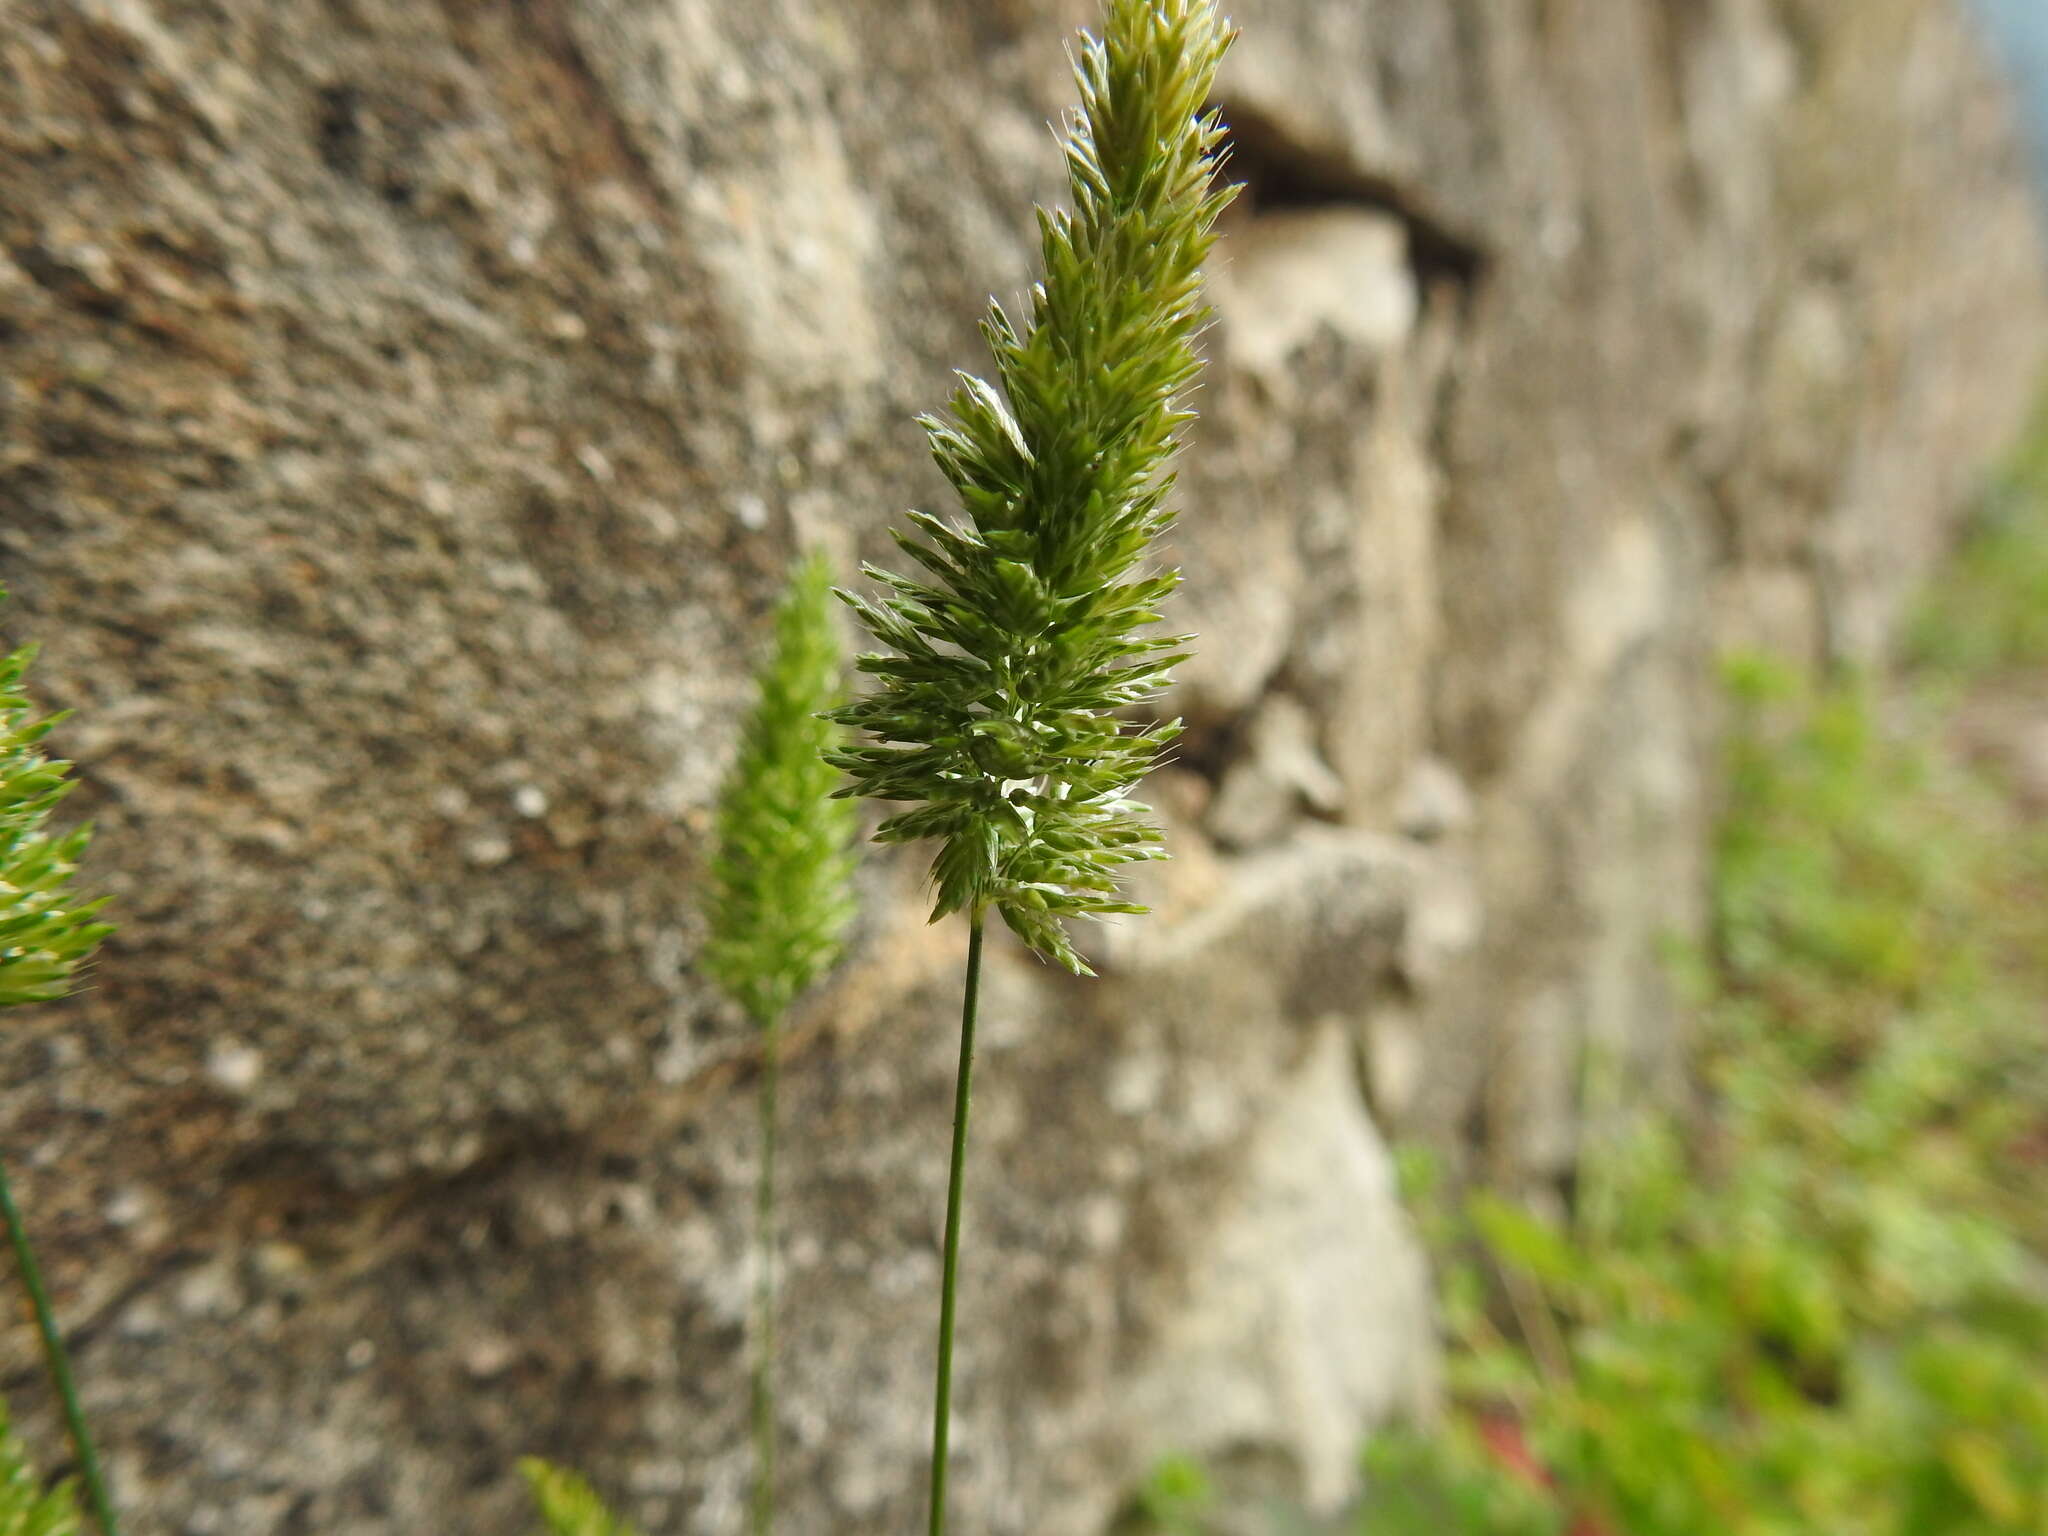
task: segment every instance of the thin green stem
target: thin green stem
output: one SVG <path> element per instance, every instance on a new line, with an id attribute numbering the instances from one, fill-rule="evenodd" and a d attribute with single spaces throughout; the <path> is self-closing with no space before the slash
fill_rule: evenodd
<path id="1" fill-rule="evenodd" d="M 97 1455 L 85 1422 L 65 1349 L 22 1218 L 6 1178 L 4 1164 L 0 1164 L 0 1209 L 40 1331 L 48 1368 L 59 1398 L 91 1506 L 105 1536 L 118 1536 L 118 1525 L 104 1483 Z"/>
<path id="2" fill-rule="evenodd" d="M 763 1028 L 763 1057 L 759 1099 L 761 1156 L 756 1216 L 757 1272 L 757 1324 L 752 1386 L 753 1423 L 756 1454 L 756 1475 L 752 1530 L 756 1536 L 768 1536 L 773 1524 L 776 1437 L 772 1372 L 775 1346 L 775 1169 L 777 1138 L 780 1018 L 770 1020 Z"/>
<path id="3" fill-rule="evenodd" d="M 972 916 L 964 992 L 945 1233 L 935 1401 L 929 1525 L 930 1536 L 943 1536 L 945 1525 L 945 1495 L 948 1455 L 954 1327 L 965 1154 L 967 1143 L 974 1036 L 982 960 L 984 913 L 977 907 Z"/>

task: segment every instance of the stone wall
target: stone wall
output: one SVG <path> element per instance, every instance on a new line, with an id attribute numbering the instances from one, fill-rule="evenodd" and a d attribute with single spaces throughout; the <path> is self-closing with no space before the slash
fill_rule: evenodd
<path id="1" fill-rule="evenodd" d="M 0 1132 L 44 1244 L 119 1489 L 141 1531 L 351 1535 L 521 1528 L 513 1458 L 537 1450 L 585 1467 L 653 1532 L 736 1532 L 743 1493 L 751 1042 L 695 972 L 707 816 L 782 568 L 805 540 L 852 565 L 906 504 L 946 505 L 909 418 L 980 360 L 974 318 L 1031 276 L 1029 203 L 1058 189 L 1049 118 L 1069 95 L 1059 40 L 1090 8 L 1055 0 L 0 0 L 0 565 L 7 634 L 47 642 L 37 674 L 101 830 L 91 869 L 123 923 L 83 999 L 11 1019 L 0 1049 Z M 1868 660 L 2028 397 L 2045 315 L 2035 231 L 2006 111 L 1960 14 L 1945 0 L 1247 0 L 1223 96 L 1247 186 L 1216 263 L 1214 363 L 1184 484 L 1187 751 L 1154 787 L 1178 856 L 1151 879 L 1158 915 L 1100 936 L 1101 983 L 1073 983 L 1001 946 L 992 958 L 970 1193 L 955 1485 L 966 1530 L 1091 1536 L 1155 1456 L 1189 1450 L 1334 1504 L 1367 1424 L 1433 1393 L 1427 1276 L 1392 1192 L 1388 1138 L 1421 1135 L 1526 1190 L 1568 1171 L 1589 1054 L 1650 1083 L 1669 1070 L 1676 1022 L 1657 951 L 1700 919 L 1719 645 Z M 783 1530 L 903 1532 L 920 1508 L 960 933 L 921 924 L 915 858 L 873 859 L 853 957 L 806 1012 L 789 1074 Z M 10 1313 L 0 1387 L 54 1447 L 27 1331 Z"/>

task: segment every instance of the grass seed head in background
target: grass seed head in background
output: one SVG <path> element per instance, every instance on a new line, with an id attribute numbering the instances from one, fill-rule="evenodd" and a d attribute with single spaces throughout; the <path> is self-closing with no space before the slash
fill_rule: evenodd
<path id="1" fill-rule="evenodd" d="M 1110 0 L 1103 38 L 1084 37 L 1075 63 L 1081 98 L 1064 141 L 1073 210 L 1038 214 L 1044 271 L 1022 328 L 996 303 L 982 326 L 995 360 L 996 385 L 963 375 L 945 416 L 924 419 L 933 454 L 962 501 L 964 525 L 915 512 L 896 542 L 923 570 L 913 577 L 867 568 L 889 591 L 880 601 L 846 597 L 888 652 L 860 658 L 880 688 L 835 715 L 872 739 L 833 754 L 862 795 L 915 804 L 877 830 L 882 843 L 936 838 L 934 917 L 994 907 L 1033 950 L 1085 975 L 1063 919 L 1140 911 L 1119 893 L 1119 867 L 1161 855 L 1160 833 L 1129 793 L 1178 733 L 1178 721 L 1128 728 L 1115 713 L 1158 695 L 1188 638 L 1147 635 L 1179 573 L 1142 569 L 1154 540 L 1171 526 L 1169 461 L 1189 412 L 1179 404 L 1200 373 L 1195 340 L 1206 319 L 1198 272 L 1228 193 L 1214 177 L 1222 124 L 1203 107 L 1231 33 L 1208 0 Z"/>
<path id="2" fill-rule="evenodd" d="M 855 811 L 833 793 L 842 781 L 825 756 L 841 732 L 820 715 L 844 699 L 842 654 L 832 628 L 828 565 L 815 554 L 798 565 L 776 620 L 775 650 L 758 677 L 758 699 L 743 731 L 740 751 L 721 794 L 708 914 L 711 933 L 705 956 L 706 970 L 758 1025 L 769 1025 L 836 959 L 854 907 L 850 889 Z"/>
<path id="3" fill-rule="evenodd" d="M 740 751 L 721 794 L 709 911 L 708 970 L 749 1015 L 761 1034 L 762 1052 L 759 1095 L 760 1155 L 756 1211 L 757 1279 L 752 1394 L 756 1470 L 751 1529 L 760 1536 L 772 1529 L 775 1451 L 773 1359 L 775 1332 L 775 1169 L 781 1020 L 786 1009 L 837 957 L 854 906 L 850 890 L 855 809 L 836 794 L 840 778 L 825 756 L 841 733 L 823 714 L 843 699 L 843 658 L 833 631 L 828 566 L 816 553 L 798 566 L 777 615 L 775 648 L 758 676 L 758 698 L 743 730 Z"/>
<path id="4" fill-rule="evenodd" d="M 589 1485 L 578 1475 L 534 1457 L 521 1461 L 519 1469 L 528 1482 L 549 1536 L 638 1536 L 633 1526 L 612 1516 Z"/>
<path id="5" fill-rule="evenodd" d="M 103 901 L 77 901 L 69 886 L 92 832 L 85 825 L 55 836 L 46 828 L 51 812 L 72 787 L 66 762 L 48 760 L 41 752 L 42 740 L 62 716 L 36 718 L 22 687 L 23 677 L 36 652 L 29 646 L 0 657 L 0 1007 L 57 1000 L 71 989 L 78 969 L 112 928 L 96 919 Z"/>

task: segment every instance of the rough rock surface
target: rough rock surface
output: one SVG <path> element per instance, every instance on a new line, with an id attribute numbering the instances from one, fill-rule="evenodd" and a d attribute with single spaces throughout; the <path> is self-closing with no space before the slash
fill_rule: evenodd
<path id="1" fill-rule="evenodd" d="M 8 634 L 47 642 L 38 673 L 102 831 L 91 866 L 124 925 L 84 999 L 10 1019 L 0 1046 L 0 1132 L 47 1252 L 118 1487 L 142 1531 L 338 1535 L 519 1529 L 514 1456 L 539 1450 L 584 1467 L 653 1532 L 736 1532 L 744 1487 L 749 1043 L 694 971 L 706 817 L 780 572 L 801 540 L 873 555 L 901 506 L 945 506 L 909 418 L 977 357 L 978 307 L 1029 278 L 1029 200 L 1053 194 L 1070 0 L 0 0 L 0 568 Z M 1508 1181 L 1539 1185 L 1569 1165 L 1588 1050 L 1656 1075 L 1674 1033 L 1657 947 L 1698 920 L 1718 645 L 1868 658 L 2028 393 L 2044 316 L 2036 237 L 2004 105 L 1948 0 L 1246 0 L 1225 96 L 1249 189 L 1224 240 L 1207 414 L 1185 472 L 1182 618 L 1206 637 L 1175 701 L 1194 729 L 1157 791 L 1181 856 L 1154 876 L 1159 915 L 1103 936 L 1104 981 L 1083 986 L 997 953 L 977 1100 L 955 1483 L 964 1530 L 1091 1534 L 1161 1452 L 1260 1459 L 1320 1503 L 1343 1497 L 1366 1422 L 1431 1394 L 1426 1279 L 1390 1189 L 1384 1135 L 1427 1135 Z M 782 1529 L 794 1535 L 908 1530 L 920 1498 L 959 933 L 921 927 L 911 862 L 874 861 L 855 955 L 810 1009 L 791 1071 Z M 54 1445 L 26 1331 L 10 1320 L 0 1387 Z"/>

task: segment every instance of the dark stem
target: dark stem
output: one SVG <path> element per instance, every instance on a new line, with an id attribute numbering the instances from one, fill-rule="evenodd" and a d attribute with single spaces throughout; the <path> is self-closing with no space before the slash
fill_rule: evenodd
<path id="1" fill-rule="evenodd" d="M 57 1391 L 92 1509 L 105 1536 L 118 1536 L 118 1527 L 103 1480 L 96 1452 L 85 1423 L 65 1348 L 26 1231 L 6 1178 L 4 1165 L 0 1165 L 0 1208 L 41 1335 L 49 1373 Z"/>
<path id="2" fill-rule="evenodd" d="M 967 1141 L 974 1034 L 983 948 L 983 914 L 978 908 L 972 916 L 963 1003 L 944 1247 L 941 1311 L 939 1332 L 930 1499 L 929 1536 L 943 1536 L 944 1528 L 957 1270 L 965 1154 Z"/>
<path id="3" fill-rule="evenodd" d="M 757 1273 L 757 1327 L 752 1386 L 753 1421 L 756 1455 L 756 1477 L 752 1528 L 756 1536 L 767 1536 L 773 1525 L 775 1433 L 772 1371 L 775 1345 L 775 1168 L 777 1137 L 777 1096 L 779 1072 L 779 1019 L 772 1019 L 764 1026 L 762 1073 L 759 1098 L 761 1157 L 756 1215 Z"/>

